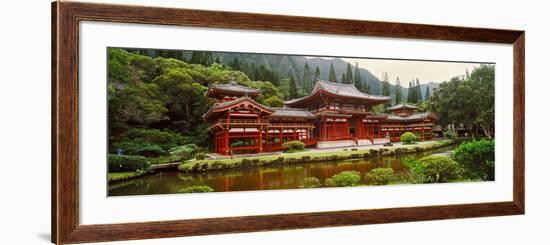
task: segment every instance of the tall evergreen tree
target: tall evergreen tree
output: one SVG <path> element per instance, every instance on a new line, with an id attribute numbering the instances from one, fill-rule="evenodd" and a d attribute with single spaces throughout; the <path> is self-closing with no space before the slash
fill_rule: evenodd
<path id="1" fill-rule="evenodd" d="M 396 84 L 394 88 L 395 90 L 395 104 L 398 104 L 402 102 L 402 97 L 401 86 L 400 82 L 399 77 L 397 77 L 396 82 Z"/>
<path id="2" fill-rule="evenodd" d="M 237 57 L 236 56 L 230 66 L 234 69 L 232 70 L 241 70 L 241 66 Z"/>
<path id="3" fill-rule="evenodd" d="M 430 95 L 430 87 L 428 86 L 426 86 L 425 94 L 424 99 L 425 100 L 427 101 L 429 99 Z"/>
<path id="4" fill-rule="evenodd" d="M 415 89 L 412 84 L 413 83 L 409 82 L 409 86 L 407 96 L 407 103 L 416 103 L 415 100 L 416 93 Z"/>
<path id="5" fill-rule="evenodd" d="M 315 81 L 319 79 L 320 79 L 321 73 L 319 68 L 317 65 L 315 72 Z"/>
<path id="6" fill-rule="evenodd" d="M 290 99 L 294 99 L 298 97 L 297 85 L 295 80 L 294 75 L 292 75 L 290 76 L 289 89 L 289 95 Z"/>
<path id="7" fill-rule="evenodd" d="M 384 80 L 383 82 L 382 80 L 382 95 L 385 96 L 390 96 L 391 94 L 391 89 L 390 85 L 388 81 Z M 386 103 L 384 104 L 385 112 L 389 105 L 387 105 L 392 103 Z"/>
<path id="8" fill-rule="evenodd" d="M 342 73 L 340 83 L 347 83 L 347 79 L 345 73 Z"/>
<path id="9" fill-rule="evenodd" d="M 421 87 L 419 81 L 418 77 L 417 79 L 416 77 L 416 90 L 415 88 L 416 94 L 416 103 L 420 103 L 422 102 L 422 98 Z"/>
<path id="10" fill-rule="evenodd" d="M 346 78 L 345 82 L 342 83 L 351 84 L 353 83 L 353 75 L 351 65 L 349 62 L 347 65 L 346 74 L 345 78 Z"/>
<path id="11" fill-rule="evenodd" d="M 335 70 L 333 65 L 331 62 L 330 66 L 328 80 L 329 78 L 329 81 L 333 82 L 337 82 L 337 79 Z"/>
<path id="12" fill-rule="evenodd" d="M 360 70 L 358 66 L 358 64 L 356 61 L 355 67 L 353 83 L 360 91 L 365 92 L 365 91 L 361 77 Z"/>
<path id="13" fill-rule="evenodd" d="M 312 87 L 311 70 L 307 62 L 306 62 L 304 66 L 303 76 L 303 80 L 304 88 L 305 92 L 308 93 L 311 91 Z"/>

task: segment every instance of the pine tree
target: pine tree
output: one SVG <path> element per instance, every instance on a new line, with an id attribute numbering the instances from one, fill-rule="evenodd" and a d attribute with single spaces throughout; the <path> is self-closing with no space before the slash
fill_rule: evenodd
<path id="1" fill-rule="evenodd" d="M 303 80 L 304 88 L 305 92 L 308 93 L 311 91 L 312 87 L 311 74 L 311 70 L 307 62 L 306 62 L 304 66 L 303 76 Z"/>
<path id="2" fill-rule="evenodd" d="M 315 72 L 315 81 L 319 80 L 320 78 L 321 73 L 319 68 L 317 65 Z"/>
<path id="3" fill-rule="evenodd" d="M 416 103 L 414 102 L 416 93 L 414 88 L 411 82 L 409 82 L 409 86 L 407 96 L 407 103 Z"/>
<path id="4" fill-rule="evenodd" d="M 358 64 L 356 61 L 355 68 L 353 83 L 357 88 L 359 90 L 363 92 L 365 92 L 361 78 L 360 70 L 358 66 Z"/>
<path id="5" fill-rule="evenodd" d="M 430 96 L 430 87 L 428 86 L 426 86 L 425 95 L 424 100 L 428 100 Z"/>
<path id="6" fill-rule="evenodd" d="M 241 67 L 239 61 L 237 57 L 236 56 L 230 66 L 234 69 L 232 70 L 241 70 Z"/>
<path id="7" fill-rule="evenodd" d="M 340 84 L 341 83 L 347 83 L 347 79 L 345 73 L 342 73 L 341 78 Z"/>
<path id="8" fill-rule="evenodd" d="M 291 75 L 290 77 L 289 88 L 289 95 L 290 99 L 294 99 L 298 97 L 297 92 L 297 87 L 296 82 L 294 76 L 295 75 Z"/>
<path id="9" fill-rule="evenodd" d="M 329 81 L 333 82 L 337 82 L 336 73 L 333 65 L 331 62 L 329 72 Z"/>
<path id="10" fill-rule="evenodd" d="M 399 77 L 398 76 L 396 80 L 395 91 L 395 104 L 397 104 L 401 103 L 402 99 L 401 88 Z"/>
<path id="11" fill-rule="evenodd" d="M 353 76 L 352 69 L 350 63 L 347 64 L 347 69 L 345 78 L 346 78 L 345 82 L 342 83 L 351 84 L 353 83 Z"/>
<path id="12" fill-rule="evenodd" d="M 364 92 L 367 94 L 372 94 L 372 89 L 370 85 L 371 84 L 367 84 Z"/>
<path id="13" fill-rule="evenodd" d="M 422 98 L 421 87 L 419 81 L 418 77 L 417 79 L 416 77 L 416 103 L 421 103 L 423 99 Z"/>

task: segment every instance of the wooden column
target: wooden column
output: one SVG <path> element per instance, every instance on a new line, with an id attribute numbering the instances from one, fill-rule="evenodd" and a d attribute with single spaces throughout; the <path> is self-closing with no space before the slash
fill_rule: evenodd
<path id="1" fill-rule="evenodd" d="M 282 128 L 280 128 L 280 141 L 279 142 L 281 146 L 283 143 L 283 139 L 282 135 L 283 133 L 282 132 Z"/>
<path id="2" fill-rule="evenodd" d="M 260 127 L 258 140 L 259 146 L 259 152 L 263 152 L 263 146 L 262 142 L 263 134 L 262 136 L 263 131 L 263 127 Z"/>
<path id="3" fill-rule="evenodd" d="M 422 140 L 425 140 L 425 135 L 424 132 L 425 134 L 425 129 L 423 125 L 422 130 Z"/>
<path id="4" fill-rule="evenodd" d="M 229 127 L 226 127 L 225 131 L 224 140 L 225 140 L 224 147 L 223 152 L 224 150 L 224 154 L 228 154 L 230 153 L 229 150 Z"/>

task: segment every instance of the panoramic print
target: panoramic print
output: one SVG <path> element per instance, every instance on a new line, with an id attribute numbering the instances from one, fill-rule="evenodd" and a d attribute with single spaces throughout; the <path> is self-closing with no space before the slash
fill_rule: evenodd
<path id="1" fill-rule="evenodd" d="M 107 48 L 108 148 L 108 196 L 299 189 L 418 184 L 495 181 L 494 106 L 495 67 L 494 63 L 319 56 L 180 50 L 117 48 Z"/>

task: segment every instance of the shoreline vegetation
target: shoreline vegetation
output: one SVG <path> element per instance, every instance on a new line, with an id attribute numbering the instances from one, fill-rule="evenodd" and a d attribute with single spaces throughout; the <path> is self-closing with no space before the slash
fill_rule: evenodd
<path id="1" fill-rule="evenodd" d="M 365 159 L 382 156 L 391 156 L 401 154 L 405 154 L 414 153 L 431 150 L 457 143 L 457 140 L 445 139 L 421 144 L 404 144 L 400 146 L 386 147 L 381 147 L 377 149 L 342 149 L 338 151 L 320 152 L 316 153 L 309 151 L 298 153 L 283 153 L 279 155 L 275 155 L 252 157 L 245 157 L 229 159 L 221 159 L 195 160 L 187 161 L 177 166 L 177 170 L 188 173 L 238 168 L 264 166 L 274 164 L 290 164 L 320 162 L 344 160 Z"/>

